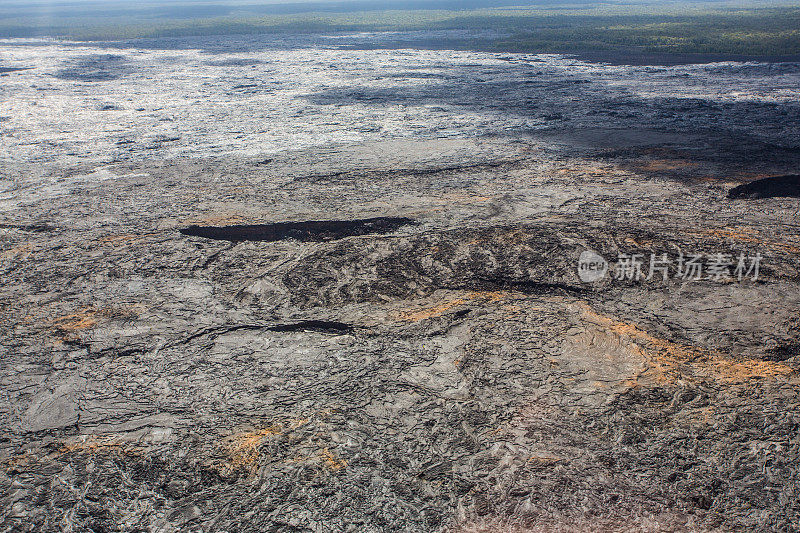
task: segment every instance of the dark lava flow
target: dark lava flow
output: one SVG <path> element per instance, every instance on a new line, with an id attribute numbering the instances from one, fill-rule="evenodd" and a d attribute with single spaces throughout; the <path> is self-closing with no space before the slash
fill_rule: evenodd
<path id="1" fill-rule="evenodd" d="M 270 224 L 252 225 L 236 225 L 219 227 L 195 225 L 179 230 L 184 235 L 236 242 L 245 241 L 265 241 L 269 242 L 290 239 L 306 242 L 321 242 L 334 240 L 352 236 L 389 233 L 404 225 L 414 223 L 413 219 L 402 217 L 377 217 L 377 218 L 343 221 L 325 221 L 283 222 Z"/>
<path id="2" fill-rule="evenodd" d="M 49 232 L 55 230 L 56 228 L 45 223 L 19 224 L 0 223 L 0 229 L 16 229 L 21 231 L 34 232 L 40 233 L 43 232 Z"/>
<path id="3" fill-rule="evenodd" d="M 2 74 L 27 70 L 31 70 L 33 68 L 31 67 L 0 67 L 0 74 Z"/>
<path id="4" fill-rule="evenodd" d="M 323 333 L 342 334 L 352 332 L 354 328 L 350 325 L 345 323 L 335 321 L 315 320 L 305 320 L 297 323 L 276 325 L 268 328 L 270 331 L 279 332 L 312 331 Z"/>
<path id="5" fill-rule="evenodd" d="M 743 198 L 750 198 L 754 199 L 776 197 L 800 197 L 800 175 L 787 175 L 764 178 L 757 180 L 735 187 L 729 191 L 728 197 L 732 199 Z"/>

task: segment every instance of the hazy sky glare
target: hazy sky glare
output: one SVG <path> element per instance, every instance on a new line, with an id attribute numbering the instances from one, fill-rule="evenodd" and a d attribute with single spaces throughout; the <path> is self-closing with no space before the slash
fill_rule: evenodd
<path id="1" fill-rule="evenodd" d="M 716 8 L 748 8 L 790 6 L 800 5 L 800 0 L 525 0 L 146 0 L 133 2 L 129 0 L 0 0 L 0 20 L 30 17 L 40 22 L 46 18 L 50 24 L 63 20 L 89 16 L 93 17 L 104 16 L 122 18 L 132 16 L 156 18 L 176 17 L 181 19 L 276 14 L 296 14 L 315 11 L 332 12 L 399 10 L 445 10 L 449 11 L 472 10 L 479 8 L 511 8 L 515 7 L 581 9 L 607 8 L 614 9 L 681 9 L 690 5 L 692 9 L 701 6 Z"/>
<path id="2" fill-rule="evenodd" d="M 134 8 L 142 6 L 172 4 L 204 4 L 227 5 L 262 5 L 296 3 L 313 3 L 328 2 L 347 3 L 355 0 L 146 0 L 133 3 L 129 0 L 11 0 L 7 2 L 2 2 L 6 5 L 37 6 L 57 5 L 62 6 L 66 5 L 87 4 L 119 4 Z M 383 2 L 378 0 L 373 3 L 379 4 Z"/>

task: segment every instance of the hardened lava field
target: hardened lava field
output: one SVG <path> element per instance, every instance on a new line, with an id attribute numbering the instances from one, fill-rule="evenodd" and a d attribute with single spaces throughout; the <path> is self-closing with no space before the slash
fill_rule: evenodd
<path id="1" fill-rule="evenodd" d="M 7 531 L 797 531 L 800 518 L 799 444 L 800 244 L 797 198 L 755 180 L 797 174 L 800 167 L 800 66 L 795 63 L 723 63 L 663 66 L 602 65 L 567 56 L 412 49 L 369 49 L 375 35 L 340 38 L 180 38 L 111 44 L 2 40 L 0 186 L 0 382 L 0 524 Z M 582 282 L 576 267 L 585 249 L 609 261 L 609 272 L 597 282 Z M 685 259 L 700 255 L 702 276 L 687 275 Z M 665 271 L 650 272 L 654 260 L 666 261 Z"/>

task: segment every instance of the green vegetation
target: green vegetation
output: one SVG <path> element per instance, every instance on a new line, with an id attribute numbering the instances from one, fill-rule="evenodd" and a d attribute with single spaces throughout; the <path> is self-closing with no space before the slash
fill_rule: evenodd
<path id="1" fill-rule="evenodd" d="M 51 20 L 32 14 L 13 17 L 8 9 L 0 13 L 0 37 L 24 37 L 47 35 L 76 40 L 111 40 L 198 35 L 281 33 L 326 33 L 360 31 L 463 30 L 494 30 L 496 36 L 438 40 L 433 46 L 501 51 L 582 53 L 599 51 L 653 54 L 712 54 L 771 57 L 800 55 L 800 5 L 790 6 L 737 8 L 718 3 L 576 6 L 550 6 L 539 8 L 498 8 L 462 11 L 428 10 L 347 12 L 343 13 L 304 13 L 273 15 L 253 15 L 242 9 L 236 14 L 207 18 L 187 16 L 173 18 L 133 13 L 99 17 L 86 12 Z"/>

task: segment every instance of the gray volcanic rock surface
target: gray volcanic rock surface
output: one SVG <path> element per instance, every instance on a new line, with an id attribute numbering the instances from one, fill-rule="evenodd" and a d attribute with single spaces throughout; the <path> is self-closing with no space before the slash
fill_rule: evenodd
<path id="1" fill-rule="evenodd" d="M 0 381 L 0 477 L 3 531 L 797 531 L 800 523 L 800 376 L 800 242 L 797 198 L 728 199 L 730 188 L 761 177 L 796 174 L 800 159 L 800 68 L 795 64 L 718 64 L 664 67 L 596 65 L 565 57 L 412 50 L 365 50 L 298 37 L 281 44 L 196 39 L 116 45 L 2 41 L 0 48 L 9 71 L 4 74 L 0 190 Z M 187 228 L 377 219 L 411 219 L 413 223 L 336 234 L 343 226 L 313 226 L 325 239 L 217 240 L 185 234 Z M 680 276 L 675 259 L 697 254 L 729 257 L 728 275 Z M 579 280 L 578 258 L 590 249 L 613 264 L 608 275 L 590 284 Z M 641 253 L 643 278 L 618 278 L 613 262 Z M 737 257 L 759 254 L 759 275 L 736 276 Z M 647 278 L 650 256 L 674 260 L 667 271 Z"/>

